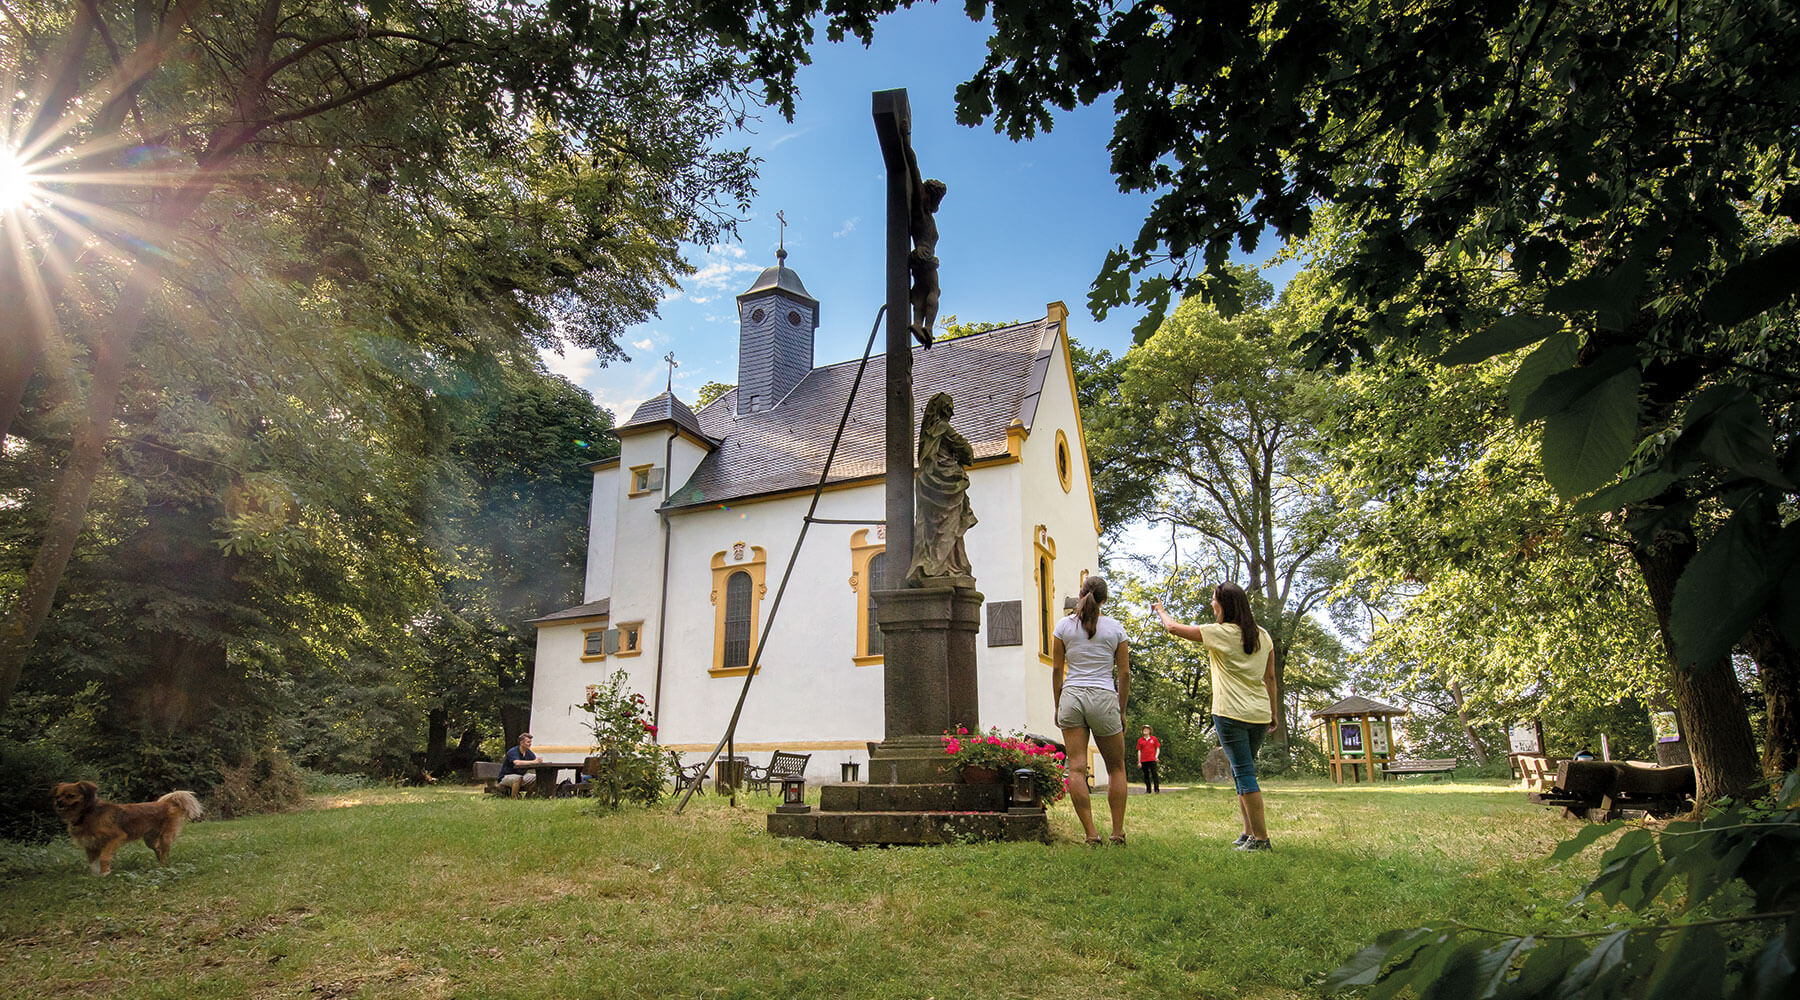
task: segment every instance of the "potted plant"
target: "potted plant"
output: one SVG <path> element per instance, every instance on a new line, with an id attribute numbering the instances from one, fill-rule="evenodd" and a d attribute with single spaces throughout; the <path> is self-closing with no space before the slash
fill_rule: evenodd
<path id="1" fill-rule="evenodd" d="M 1063 767 L 1064 753 L 1051 744 L 1037 741 L 1019 733 L 1001 734 L 996 726 L 985 733 L 972 733 L 965 727 L 959 725 L 954 733 L 946 732 L 942 737 L 944 751 L 950 768 L 957 770 L 965 783 L 987 783 L 1012 780 L 1014 773 L 1021 769 L 1031 769 L 1041 802 L 1049 803 L 1061 798 L 1066 791 L 1066 779 Z"/>

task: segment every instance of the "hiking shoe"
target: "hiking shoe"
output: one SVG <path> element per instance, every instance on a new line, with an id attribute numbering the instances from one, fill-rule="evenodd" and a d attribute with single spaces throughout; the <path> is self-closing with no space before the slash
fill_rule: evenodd
<path id="1" fill-rule="evenodd" d="M 1235 849 L 1248 852 L 1255 851 L 1270 851 L 1272 848 L 1270 841 L 1266 839 L 1249 838 Z"/>
<path id="2" fill-rule="evenodd" d="M 1251 835 L 1246 833 L 1241 835 L 1233 841 L 1234 847 L 1239 848 L 1252 839 Z"/>

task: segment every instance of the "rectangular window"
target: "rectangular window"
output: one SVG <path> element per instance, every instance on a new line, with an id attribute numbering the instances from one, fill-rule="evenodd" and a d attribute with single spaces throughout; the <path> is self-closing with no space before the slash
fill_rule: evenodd
<path id="1" fill-rule="evenodd" d="M 629 622 L 620 624 L 617 628 L 617 635 L 614 652 L 619 657 L 637 656 L 641 651 L 641 642 L 642 622 Z"/>
<path id="2" fill-rule="evenodd" d="M 647 495 L 661 489 L 664 482 L 664 471 L 651 465 L 633 466 L 630 470 L 630 481 L 629 496 L 635 497 Z"/>
<path id="3" fill-rule="evenodd" d="M 603 625 L 598 627 L 585 629 L 581 659 L 585 661 L 605 659 L 606 654 L 606 640 L 608 632 L 607 628 Z"/>

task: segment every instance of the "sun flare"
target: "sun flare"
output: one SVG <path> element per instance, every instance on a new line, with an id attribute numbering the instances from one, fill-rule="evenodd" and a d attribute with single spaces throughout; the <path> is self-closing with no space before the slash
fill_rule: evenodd
<path id="1" fill-rule="evenodd" d="M 9 213 L 24 207 L 28 203 L 36 199 L 37 187 L 33 171 L 10 150 L 0 150 L 0 213 Z"/>

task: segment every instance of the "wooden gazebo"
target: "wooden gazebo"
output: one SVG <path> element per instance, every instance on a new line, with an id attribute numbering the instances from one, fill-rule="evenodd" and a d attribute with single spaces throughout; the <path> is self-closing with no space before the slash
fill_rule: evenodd
<path id="1" fill-rule="evenodd" d="M 1393 759 L 1393 743 L 1390 720 L 1397 716 L 1408 714 L 1408 710 L 1358 696 L 1352 696 L 1313 714 L 1313 718 L 1323 720 L 1325 745 L 1334 782 L 1341 783 L 1347 771 L 1355 782 L 1360 782 L 1364 768 L 1372 781 L 1376 779 L 1378 765 Z"/>

